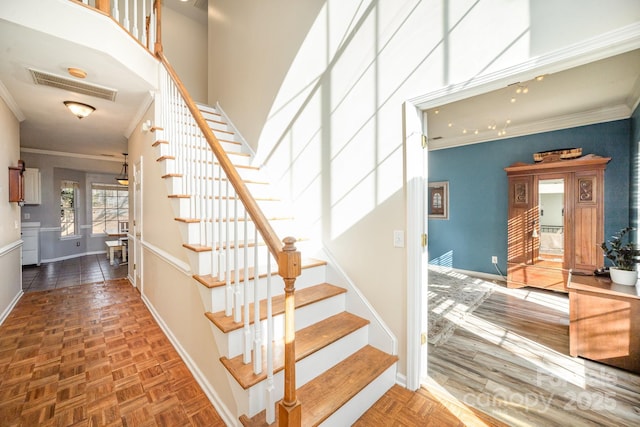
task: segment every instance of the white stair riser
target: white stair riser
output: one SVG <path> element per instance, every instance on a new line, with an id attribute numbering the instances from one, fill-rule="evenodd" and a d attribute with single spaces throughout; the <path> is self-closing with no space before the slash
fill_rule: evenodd
<path id="1" fill-rule="evenodd" d="M 205 251 L 197 252 L 189 250 L 188 256 L 194 274 L 203 275 L 212 274 L 218 276 L 217 268 L 212 263 L 212 251 Z M 229 252 L 228 264 L 232 270 L 244 269 L 247 264 L 251 269 L 255 264 L 254 260 L 255 256 L 254 247 L 248 247 L 246 255 L 248 261 L 245 265 L 245 253 L 243 247 L 238 251 L 237 256 L 231 249 Z M 266 263 L 267 255 L 267 248 L 263 244 L 258 247 L 259 264 Z M 226 257 L 226 253 L 224 249 L 220 251 L 220 255 Z M 217 253 L 213 253 L 213 257 L 217 257 Z"/>
<path id="2" fill-rule="evenodd" d="M 315 267 L 302 269 L 302 273 L 295 281 L 296 290 L 300 290 L 324 282 L 325 276 L 325 265 Z M 211 295 L 206 299 L 211 302 L 205 310 L 215 313 L 225 310 L 225 299 L 226 291 L 225 286 L 221 286 L 205 290 Z M 273 265 L 271 270 L 274 275 L 272 278 L 272 296 L 280 295 L 284 293 L 284 283 L 281 277 L 277 275 L 277 266 Z M 258 282 L 260 299 L 265 299 L 267 290 L 267 277 L 261 277 Z M 259 272 L 263 273 L 266 272 L 266 266 L 260 266 Z M 253 300 L 253 282 L 251 282 L 250 289 L 251 297 Z"/>
<path id="3" fill-rule="evenodd" d="M 233 137 L 228 137 L 221 133 L 219 134 L 215 134 L 224 150 L 231 153 L 235 153 L 242 152 L 242 146 L 228 141 L 234 141 Z M 167 156 L 175 154 L 171 152 L 177 148 L 175 146 L 171 146 L 171 142 L 167 143 L 161 143 L 157 144 L 154 148 L 154 154 L 156 158 L 167 155 Z M 202 155 L 193 154 L 197 157 L 201 157 Z"/>
<path id="4" fill-rule="evenodd" d="M 234 242 L 236 234 L 233 221 L 224 222 L 200 221 L 196 222 L 179 222 L 180 231 L 184 242 L 192 245 L 201 244 L 211 246 L 212 237 L 218 242 L 226 242 L 228 237 L 228 242 Z M 255 237 L 255 228 L 253 221 L 248 221 L 247 225 L 246 240 L 245 238 L 245 221 L 239 221 L 237 229 L 238 242 L 249 241 L 253 241 Z M 294 224 L 288 220 L 279 220 L 275 221 L 271 221 L 272 226 L 277 235 L 284 235 L 293 234 Z"/>
<path id="5" fill-rule="evenodd" d="M 301 360 L 296 363 L 296 388 L 300 387 L 313 379 L 357 351 L 365 345 L 367 340 L 368 328 L 363 327 Z M 248 405 L 246 414 L 251 417 L 265 409 L 266 403 L 266 380 L 255 385 L 244 391 L 247 397 Z M 274 375 L 275 394 L 275 401 L 282 399 L 283 395 L 284 372 L 280 371 Z"/>
<path id="6" fill-rule="evenodd" d="M 227 182 L 223 180 L 221 183 L 217 178 L 208 177 L 204 179 L 199 179 L 200 175 L 194 174 L 192 177 L 190 187 L 186 185 L 187 179 L 182 176 L 168 176 L 163 178 L 167 189 L 167 194 L 187 194 L 194 195 L 198 194 L 207 195 L 213 194 L 218 195 L 221 193 L 226 196 L 226 188 Z M 247 187 L 254 198 L 265 199 L 269 197 L 273 192 L 269 191 L 269 186 L 264 184 L 246 183 Z M 220 208 L 220 203 L 218 200 L 212 201 L 209 196 L 209 203 L 213 203 L 216 210 Z M 232 206 L 229 212 L 233 212 Z M 228 191 L 232 192 L 233 188 Z M 224 201 L 222 205 L 224 209 Z"/>
<path id="7" fill-rule="evenodd" d="M 158 160 L 157 162 L 160 168 L 160 176 L 163 176 L 175 172 L 175 163 L 173 159 L 165 159 L 163 160 Z"/>
<path id="8" fill-rule="evenodd" d="M 363 414 L 395 384 L 396 370 L 396 363 L 364 388 L 344 405 L 335 412 L 320 425 L 324 427 L 341 427 L 354 424 Z"/>
<path id="9" fill-rule="evenodd" d="M 300 330 L 329 317 L 345 311 L 345 300 L 344 293 L 314 304 L 296 309 L 295 314 L 295 324 L 296 330 Z M 239 329 L 223 335 L 224 335 L 226 354 L 220 352 L 227 357 L 232 358 L 243 353 L 244 337 L 244 329 Z M 279 315 L 273 317 L 274 323 L 274 339 L 279 339 L 284 337 L 284 315 Z M 260 322 L 261 333 L 263 340 L 263 344 L 266 344 L 267 321 Z M 249 327 L 253 336 L 253 325 Z"/>
<path id="10" fill-rule="evenodd" d="M 204 118 L 207 119 L 219 121 L 224 121 L 221 115 L 214 109 L 205 109 L 201 108 L 200 110 Z"/>

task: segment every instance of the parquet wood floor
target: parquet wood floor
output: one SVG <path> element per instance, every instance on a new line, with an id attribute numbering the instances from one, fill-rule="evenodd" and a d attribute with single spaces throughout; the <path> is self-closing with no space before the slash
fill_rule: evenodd
<path id="1" fill-rule="evenodd" d="M 153 318 L 136 291 L 125 278 L 97 283 L 26 293 L 0 328 L 0 426 L 224 426 L 222 420 Z"/>
<path id="2" fill-rule="evenodd" d="M 569 357 L 568 314 L 568 298 L 566 294 L 532 288 L 508 289 L 501 287 L 468 317 L 447 342 L 440 346 L 429 346 L 428 369 L 431 383 L 426 386 L 431 390 L 438 389 L 453 399 L 482 411 L 513 426 L 640 426 L 640 376 L 585 359 Z"/>
<path id="3" fill-rule="evenodd" d="M 0 327 L 0 426 L 223 426 L 223 422 L 142 302 L 139 295 L 126 279 L 27 293 Z M 526 289 L 505 289 L 486 300 L 444 346 L 429 348 L 429 371 L 434 383 L 414 393 L 395 385 L 356 422 L 356 426 L 571 426 L 623 426 L 640 425 L 640 377 L 623 371 L 568 356 L 567 308 L 566 295 Z"/>

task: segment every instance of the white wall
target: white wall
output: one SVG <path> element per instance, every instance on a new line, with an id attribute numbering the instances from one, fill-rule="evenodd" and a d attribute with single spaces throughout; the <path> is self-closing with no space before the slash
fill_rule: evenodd
<path id="1" fill-rule="evenodd" d="M 568 0 L 562 1 L 496 0 L 478 1 L 406 0 L 318 0 L 310 1 L 280 0 L 269 2 L 209 0 L 209 102 L 219 101 L 239 130 L 258 151 L 258 159 L 266 161 L 271 172 L 295 202 L 299 215 L 308 221 L 346 271 L 399 338 L 400 374 L 406 371 L 406 306 L 405 250 L 393 247 L 393 230 L 405 230 L 405 205 L 402 104 L 405 100 L 445 88 L 449 84 L 470 81 L 495 71 L 510 67 L 572 43 L 640 20 L 640 3 L 630 0 L 608 2 Z"/>
<path id="2" fill-rule="evenodd" d="M 145 302 L 161 320 L 162 327 L 174 341 L 205 391 L 216 404 L 223 404 L 216 407 L 223 417 L 228 409 L 236 419 L 242 414 L 236 414 L 237 409 L 229 384 L 225 367 L 218 361 L 221 356 L 216 345 L 210 322 L 204 315 L 207 310 L 200 295 L 203 287 L 192 278 L 186 249 L 182 247 L 182 239 L 162 176 L 160 163 L 156 161 L 158 156 L 152 145 L 157 135 L 150 132 L 143 132 L 139 123 L 129 139 L 130 178 L 133 177 L 133 166 L 140 161 L 142 165 L 142 219 L 139 230 L 141 236 L 133 236 L 138 242 L 129 240 L 129 276 L 134 278 L 133 260 L 137 260 L 142 271 L 142 283 L 136 283 Z M 141 121 L 150 120 L 158 126 L 163 126 L 154 116 L 154 104 Z M 130 214 L 133 219 L 133 178 L 130 183 Z"/>
<path id="3" fill-rule="evenodd" d="M 196 101 L 206 103 L 207 99 L 207 25 L 179 13 L 168 7 L 162 9 L 163 27 L 162 37 L 164 53 L 191 95 Z M 185 7 L 193 7 L 186 3 Z"/>
<path id="4" fill-rule="evenodd" d="M 8 191 L 8 166 L 16 166 L 19 159 L 19 122 L 1 98 L 0 99 L 0 144 L 0 273 L 0 322 L 2 322 L 21 294 L 21 252 L 20 221 L 20 208 L 17 203 L 10 203 Z"/>

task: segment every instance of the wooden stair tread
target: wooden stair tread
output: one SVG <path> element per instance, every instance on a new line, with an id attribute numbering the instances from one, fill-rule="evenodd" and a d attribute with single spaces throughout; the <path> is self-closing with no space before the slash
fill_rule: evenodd
<path id="1" fill-rule="evenodd" d="M 295 360 L 297 362 L 359 329 L 369 324 L 368 320 L 347 312 L 342 312 L 296 332 Z M 242 387 L 246 389 L 266 379 L 266 355 L 263 347 L 262 368 L 262 373 L 256 375 L 253 371 L 253 363 L 244 364 L 242 354 L 230 359 L 223 356 L 220 360 L 230 373 Z M 284 367 L 284 343 L 282 339 L 274 342 L 274 373 L 281 371 Z"/>
<path id="2" fill-rule="evenodd" d="M 211 251 L 214 249 L 210 246 L 208 246 L 197 244 L 191 244 L 185 243 L 181 246 L 194 252 L 204 252 Z M 238 240 L 238 248 L 242 248 L 246 247 L 251 248 L 255 247 L 256 245 L 255 241 L 244 241 Z M 221 248 L 218 244 L 215 248 L 217 250 L 222 250 L 226 249 L 226 245 L 221 245 Z M 296 241 L 299 242 L 307 241 L 309 238 L 296 238 Z M 264 241 L 260 240 L 257 245 L 261 247 L 266 245 Z M 229 247 L 231 249 L 235 249 L 235 242 L 230 242 Z"/>
<path id="3" fill-rule="evenodd" d="M 397 356 L 393 356 L 383 352 L 369 345 L 368 345 L 297 390 L 297 397 L 301 405 L 302 426 L 317 426 L 325 420 L 398 360 Z M 241 415 L 240 420 L 244 426 L 269 426 L 266 422 L 266 412 L 262 411 L 251 418 Z M 276 409 L 276 420 L 273 426 L 278 424 L 278 413 Z"/>
<path id="4" fill-rule="evenodd" d="M 226 285 L 226 281 L 210 274 L 205 275 L 193 275 L 194 279 L 204 286 L 211 289 L 212 288 L 224 286 Z M 306 269 L 326 265 L 326 261 L 308 258 L 301 261 L 302 264 L 301 269 Z M 266 277 L 266 266 L 259 266 L 262 273 L 258 274 L 260 278 Z M 249 268 L 249 280 L 253 280 L 255 276 L 254 272 L 254 268 Z M 231 283 L 234 283 L 235 279 L 235 270 L 230 271 Z M 244 281 L 244 269 L 241 269 L 239 273 L 240 280 Z M 273 265 L 271 270 L 274 275 L 277 274 L 277 265 Z"/>
<path id="5" fill-rule="evenodd" d="M 295 308 L 297 309 L 346 292 L 346 289 L 326 283 L 316 285 L 301 289 L 295 292 Z M 214 313 L 206 312 L 205 316 L 213 323 L 224 333 L 226 333 L 243 328 L 243 323 L 234 321 L 233 316 L 226 316 L 225 310 Z M 285 297 L 283 293 L 272 297 L 272 315 L 275 316 L 284 313 L 284 303 Z M 265 299 L 260 301 L 260 315 L 261 320 L 266 319 L 267 300 Z M 253 324 L 254 316 L 254 302 L 249 305 L 249 313 L 250 324 Z"/>
<path id="6" fill-rule="evenodd" d="M 193 218 L 175 217 L 174 220 L 179 222 L 192 223 L 198 223 L 202 220 L 198 218 Z M 281 217 L 268 217 L 267 220 L 271 222 L 272 221 L 288 221 L 293 220 L 293 217 L 287 217 L 283 216 Z M 213 220 L 208 218 L 205 222 L 209 223 L 213 222 L 218 223 L 223 222 L 223 223 L 227 222 L 231 222 L 234 220 L 226 218 L 219 219 L 220 218 Z M 241 223 L 245 221 L 244 217 L 236 219 Z M 246 221 L 253 222 L 253 219 L 249 217 Z"/>

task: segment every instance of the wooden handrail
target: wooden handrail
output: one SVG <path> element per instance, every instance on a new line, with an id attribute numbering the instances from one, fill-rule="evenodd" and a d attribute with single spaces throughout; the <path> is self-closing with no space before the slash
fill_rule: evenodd
<path id="1" fill-rule="evenodd" d="M 272 255 L 278 260 L 283 248 L 283 244 L 277 236 L 275 232 L 254 199 L 251 195 L 246 185 L 231 162 L 219 141 L 209 126 L 174 70 L 164 55 L 162 51 L 156 53 L 172 79 L 208 143 L 226 174 L 230 183 L 233 187 L 263 238 Z"/>

